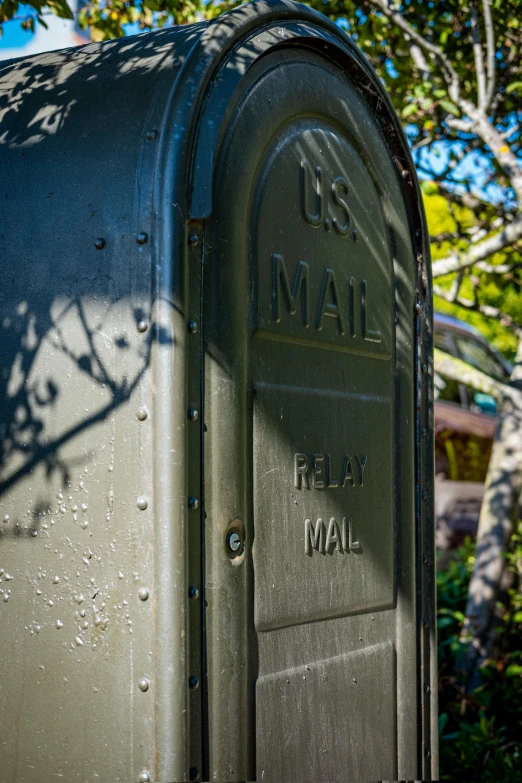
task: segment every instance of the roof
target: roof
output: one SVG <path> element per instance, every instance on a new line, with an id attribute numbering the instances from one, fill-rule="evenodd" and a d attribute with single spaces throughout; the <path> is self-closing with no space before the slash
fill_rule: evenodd
<path id="1" fill-rule="evenodd" d="M 441 327 L 445 326 L 450 328 L 456 330 L 470 334 L 483 340 L 486 339 L 479 331 L 469 324 L 452 316 L 436 312 L 434 314 L 434 323 L 436 327 Z"/>

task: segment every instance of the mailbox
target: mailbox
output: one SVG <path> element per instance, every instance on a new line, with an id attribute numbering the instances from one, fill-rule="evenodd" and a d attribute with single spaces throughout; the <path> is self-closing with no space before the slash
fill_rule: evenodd
<path id="1" fill-rule="evenodd" d="M 326 17 L 288 0 L 244 5 L 215 21 L 7 62 L 0 70 L 2 404 L 1 408 L 0 619 L 2 647 L 0 778 L 15 783 L 117 781 L 367 781 L 436 777 L 436 681 L 432 489 L 432 309 L 428 250 L 420 193 L 405 137 L 379 79 L 351 40 Z"/>

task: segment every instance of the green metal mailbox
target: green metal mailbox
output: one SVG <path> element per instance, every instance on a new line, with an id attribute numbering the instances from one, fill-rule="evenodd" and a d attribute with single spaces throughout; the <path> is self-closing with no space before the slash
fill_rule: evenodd
<path id="1" fill-rule="evenodd" d="M 437 777 L 436 684 L 432 491 L 431 288 L 421 197 L 405 138 L 380 81 L 352 42 L 328 19 L 290 0 L 243 5 L 216 21 L 11 61 L 0 68 L 1 261 L 1 389 L 0 630 L 3 654 L 0 687 L 0 779 L 11 783 L 181 781 L 346 782 Z"/>

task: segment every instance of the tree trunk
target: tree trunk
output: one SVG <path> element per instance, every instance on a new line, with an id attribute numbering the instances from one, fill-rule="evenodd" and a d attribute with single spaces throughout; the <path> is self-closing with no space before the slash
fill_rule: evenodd
<path id="1" fill-rule="evenodd" d="M 495 638 L 495 608 L 505 567 L 507 550 L 518 514 L 522 483 L 522 393 L 520 387 L 522 340 L 519 344 L 516 364 L 508 386 L 501 387 L 500 415 L 487 475 L 477 534 L 475 564 L 469 586 L 465 622 L 461 637 L 466 646 L 457 663 L 457 668 L 463 673 L 468 691 L 480 684 L 479 666 L 489 657 Z"/>

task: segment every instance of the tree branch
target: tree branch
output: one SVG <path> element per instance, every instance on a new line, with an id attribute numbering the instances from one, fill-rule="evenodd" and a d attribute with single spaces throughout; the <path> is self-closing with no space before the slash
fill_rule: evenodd
<path id="1" fill-rule="evenodd" d="M 482 261 L 504 248 L 513 244 L 522 238 L 522 213 L 518 213 L 512 222 L 505 226 L 502 231 L 486 239 L 462 253 L 453 253 L 444 258 L 433 262 L 432 267 L 432 273 L 434 278 L 438 277 L 470 267 L 479 261 Z"/>
<path id="2" fill-rule="evenodd" d="M 462 383 L 467 386 L 477 391 L 493 396 L 495 399 L 500 400 L 506 397 L 511 397 L 512 391 L 510 387 L 497 381 L 458 358 L 444 352 L 436 348 L 434 350 L 434 365 L 436 371 L 445 377 L 458 383 Z"/>
<path id="3" fill-rule="evenodd" d="M 488 305 L 484 305 L 469 299 L 458 296 L 458 288 L 455 296 L 452 290 L 446 291 L 440 287 L 435 285 L 433 289 L 434 294 L 445 301 L 456 304 L 466 310 L 478 312 L 486 316 L 494 319 L 500 322 L 505 327 L 510 329 L 517 335 L 519 339 L 522 337 L 522 327 L 517 324 L 512 317 L 503 312 L 498 308 Z"/>
<path id="4" fill-rule="evenodd" d="M 473 39 L 473 51 L 474 55 L 477 84 L 478 102 L 479 109 L 484 110 L 486 101 L 486 76 L 484 66 L 482 46 L 480 41 L 480 37 L 477 10 L 474 1 L 471 4 L 471 28 Z"/>
<path id="5" fill-rule="evenodd" d="M 384 15 L 392 21 L 423 50 L 433 55 L 438 61 L 441 67 L 445 79 L 448 84 L 448 92 L 451 98 L 455 103 L 459 104 L 460 100 L 460 83 L 458 75 L 452 64 L 439 47 L 428 41 L 413 28 L 404 18 L 400 13 L 390 8 L 385 0 L 369 0 L 372 4 L 380 9 Z"/>
<path id="6" fill-rule="evenodd" d="M 487 78 L 488 80 L 485 103 L 485 110 L 490 105 L 495 91 L 495 50 L 494 31 L 491 12 L 490 0 L 483 0 L 483 11 L 486 34 L 487 58 Z"/>

